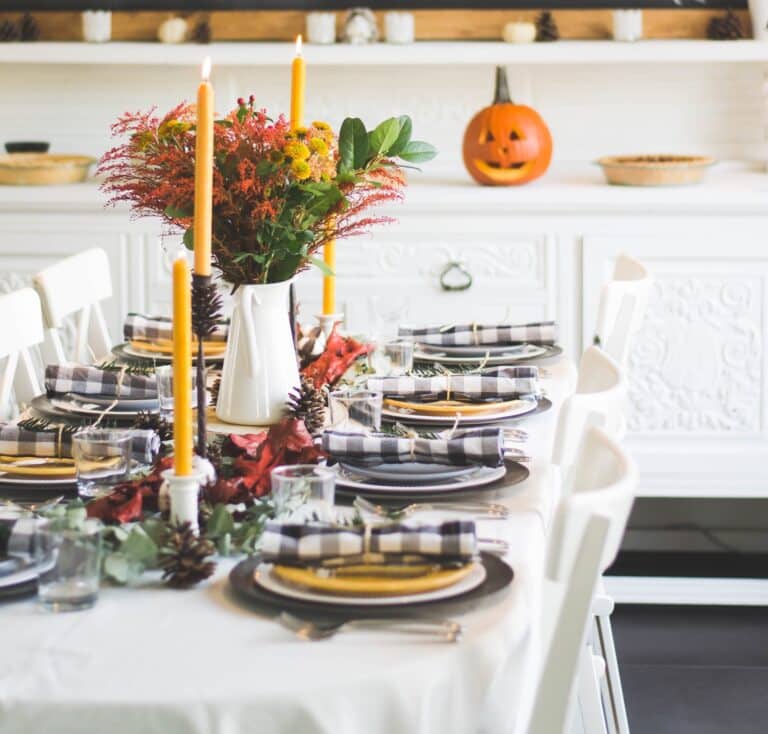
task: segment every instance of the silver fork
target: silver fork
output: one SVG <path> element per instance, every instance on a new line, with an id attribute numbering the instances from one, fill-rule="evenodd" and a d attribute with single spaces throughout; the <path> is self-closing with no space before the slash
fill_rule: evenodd
<path id="1" fill-rule="evenodd" d="M 451 510 L 469 513 L 492 519 L 506 519 L 509 515 L 509 511 L 505 506 L 497 503 L 473 502 L 456 502 L 422 503 L 418 502 L 399 507 L 391 507 L 375 504 L 358 495 L 352 503 L 356 509 L 390 519 L 402 519 L 410 516 L 417 512 L 435 510 Z"/>
<path id="2" fill-rule="evenodd" d="M 301 618 L 288 612 L 282 612 L 277 619 L 284 627 L 293 632 L 301 639 L 312 641 L 317 641 L 331 638 L 341 631 L 352 629 L 365 629 L 402 632 L 407 634 L 424 635 L 432 635 L 443 641 L 454 643 L 460 640 L 463 634 L 463 628 L 459 623 L 449 619 L 385 618 L 357 619 L 334 622 L 316 622 L 312 620 Z"/>

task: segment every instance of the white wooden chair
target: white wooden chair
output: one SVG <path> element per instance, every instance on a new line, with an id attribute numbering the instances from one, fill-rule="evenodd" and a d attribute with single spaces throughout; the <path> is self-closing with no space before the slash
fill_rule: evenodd
<path id="1" fill-rule="evenodd" d="M 39 272 L 34 278 L 34 284 L 40 296 L 47 331 L 43 354 L 47 362 L 63 362 L 69 360 L 79 362 L 92 362 L 109 354 L 112 344 L 101 307 L 100 302 L 112 296 L 112 285 L 108 257 L 103 249 L 93 248 L 64 259 Z M 61 337 L 66 319 L 74 316 L 76 324 L 75 342 L 70 354 L 66 354 Z"/>
<path id="2" fill-rule="evenodd" d="M 0 417 L 9 418 L 21 407 L 28 403 L 36 396 L 42 393 L 37 367 L 30 350 L 40 344 L 44 337 L 43 322 L 40 301 L 36 292 L 30 288 L 25 288 L 0 297 L 0 364 Z"/>
<path id="3" fill-rule="evenodd" d="M 599 345 L 623 367 L 627 367 L 631 340 L 641 327 L 647 307 L 651 283 L 651 277 L 646 267 L 638 261 L 626 255 L 620 255 L 616 262 L 612 280 L 603 286 L 599 303 L 595 341 Z"/>
<path id="4" fill-rule="evenodd" d="M 543 613 L 550 620 L 544 635 L 544 652 L 526 726 L 521 731 L 527 734 L 565 734 L 569 727 L 574 709 L 572 705 L 576 683 L 584 678 L 581 672 L 584 667 L 594 665 L 586 644 L 594 594 L 601 575 L 617 555 L 633 500 L 637 478 L 634 464 L 619 446 L 601 429 L 593 426 L 588 428 L 580 447 L 568 488 L 558 508 L 556 526 L 548 550 Z M 583 727 L 587 734 L 595 734 L 596 730 Z"/>

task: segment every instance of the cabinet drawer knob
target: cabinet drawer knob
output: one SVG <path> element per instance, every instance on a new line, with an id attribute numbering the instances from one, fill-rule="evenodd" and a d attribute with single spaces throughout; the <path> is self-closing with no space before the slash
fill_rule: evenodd
<path id="1" fill-rule="evenodd" d="M 441 288 L 445 291 L 451 292 L 468 290 L 473 285 L 473 277 L 462 262 L 455 261 L 450 261 L 441 271 L 439 280 Z"/>

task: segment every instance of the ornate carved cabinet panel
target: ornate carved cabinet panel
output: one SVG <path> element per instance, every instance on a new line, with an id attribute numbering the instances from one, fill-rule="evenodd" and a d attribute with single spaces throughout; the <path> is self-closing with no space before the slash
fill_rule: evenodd
<path id="1" fill-rule="evenodd" d="M 588 325 L 594 323 L 600 282 L 609 276 L 615 256 L 625 250 L 642 259 L 652 269 L 655 281 L 647 318 L 631 356 L 629 431 L 642 471 L 641 490 L 651 493 L 709 495 L 768 494 L 768 413 L 768 388 L 765 335 L 768 304 L 768 251 L 756 227 L 735 237 L 732 230 L 719 233 L 717 224 L 696 238 L 667 235 L 648 237 L 587 237 L 584 241 L 584 337 L 589 338 Z"/>

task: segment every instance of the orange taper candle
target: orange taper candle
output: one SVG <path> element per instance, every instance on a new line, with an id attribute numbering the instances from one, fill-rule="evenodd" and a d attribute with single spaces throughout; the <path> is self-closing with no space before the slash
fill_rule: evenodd
<path id="1" fill-rule="evenodd" d="M 306 66 L 304 58 L 302 54 L 302 36 L 298 35 L 296 41 L 296 54 L 292 62 L 290 119 L 291 129 L 304 126 L 304 105 L 306 81 Z"/>
<path id="2" fill-rule="evenodd" d="M 191 292 L 189 266 L 183 255 L 173 262 L 173 384 L 174 406 L 174 448 L 175 474 L 179 476 L 189 476 L 192 472 L 192 408 L 191 394 L 192 344 L 191 321 Z"/>
<path id="3" fill-rule="evenodd" d="M 211 58 L 207 56 L 202 65 L 202 80 L 198 88 L 195 166 L 194 225 L 194 270 L 197 275 L 207 276 L 211 275 L 211 245 L 212 221 L 214 126 L 214 91 L 209 79 L 211 67 Z"/>

